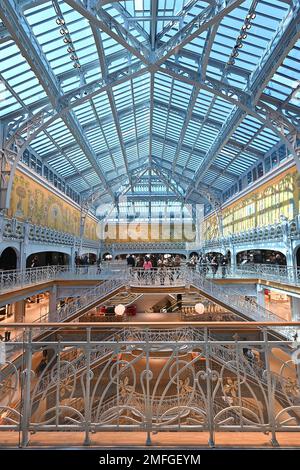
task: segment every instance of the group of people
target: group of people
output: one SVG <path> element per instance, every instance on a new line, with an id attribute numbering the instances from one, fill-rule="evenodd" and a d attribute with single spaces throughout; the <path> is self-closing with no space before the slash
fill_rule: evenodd
<path id="1" fill-rule="evenodd" d="M 200 272 L 205 275 L 208 274 L 211 269 L 214 278 L 219 269 L 220 266 L 221 268 L 222 278 L 225 278 L 227 273 L 229 261 L 227 256 L 225 255 L 218 256 L 216 255 L 200 255 L 198 262 Z"/>
<path id="2" fill-rule="evenodd" d="M 78 268 L 83 267 L 81 266 L 87 267 L 87 271 L 88 270 L 88 266 L 94 266 L 96 263 L 98 273 L 102 272 L 101 271 L 101 256 L 98 257 L 98 259 L 90 260 L 87 254 L 80 256 L 79 256 L 77 252 L 75 255 L 75 267 Z"/>
<path id="3" fill-rule="evenodd" d="M 166 278 L 167 272 L 171 284 L 174 280 L 174 279 L 179 277 L 180 274 L 179 269 L 182 261 L 180 255 L 171 256 L 167 257 L 163 255 L 158 255 L 154 254 L 146 256 L 139 255 L 135 256 L 131 254 L 127 256 L 127 264 L 129 268 L 138 268 L 137 273 L 138 277 L 143 277 L 148 284 L 150 277 L 150 273 L 154 271 L 158 273 L 161 285 L 164 285 Z M 173 269 L 167 269 L 168 268 L 175 268 Z"/>
<path id="4" fill-rule="evenodd" d="M 158 255 L 154 254 L 147 256 L 138 255 L 136 256 L 131 254 L 127 256 L 127 265 L 132 268 L 136 267 L 137 268 L 142 268 L 145 270 L 160 268 L 180 267 L 181 263 L 181 258 L 179 255 L 168 257 L 168 258 L 163 255 Z"/>
<path id="5" fill-rule="evenodd" d="M 132 268 L 140 268 L 144 270 L 181 267 L 182 262 L 182 258 L 178 255 L 166 257 L 163 255 L 155 255 L 155 254 L 146 256 L 138 255 L 136 256 L 131 254 L 127 256 L 127 265 Z M 198 269 L 200 273 L 205 275 L 211 272 L 215 277 L 220 267 L 222 276 L 225 279 L 228 269 L 229 261 L 227 255 L 210 255 L 200 254 L 199 257 L 193 254 L 186 264 L 190 268 L 195 270 Z"/>

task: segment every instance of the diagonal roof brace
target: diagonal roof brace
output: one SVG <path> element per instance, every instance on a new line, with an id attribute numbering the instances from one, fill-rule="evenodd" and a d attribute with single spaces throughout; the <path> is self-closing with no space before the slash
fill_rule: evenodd
<path id="1" fill-rule="evenodd" d="M 15 1 L 11 0 L 0 0 L 0 16 L 17 45 L 31 67 L 47 94 L 54 109 L 60 109 L 60 101 L 64 95 L 59 83 L 50 66 L 34 34 Z M 88 159 L 105 187 L 112 197 L 115 197 L 109 186 L 101 169 L 98 164 L 96 156 L 88 141 L 78 120 L 72 111 L 61 116 L 66 125 Z"/>
<path id="2" fill-rule="evenodd" d="M 259 99 L 267 84 L 283 61 L 288 51 L 293 47 L 300 35 L 299 20 L 300 22 L 300 1 L 293 0 L 293 5 L 286 17 L 280 25 L 276 33 L 261 59 L 256 69 L 253 73 L 249 82 L 249 86 L 244 91 L 252 96 L 252 100 L 255 105 Z M 195 176 L 195 182 L 196 188 L 202 180 L 210 166 L 217 157 L 223 148 L 246 116 L 246 112 L 238 108 L 233 110 L 220 131 L 211 148 L 207 153 L 206 157 L 198 169 Z"/>

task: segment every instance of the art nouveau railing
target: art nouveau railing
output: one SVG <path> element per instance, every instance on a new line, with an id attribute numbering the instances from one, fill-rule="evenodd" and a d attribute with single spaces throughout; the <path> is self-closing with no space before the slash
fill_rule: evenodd
<path id="1" fill-rule="evenodd" d="M 3 239 L 12 240 L 28 240 L 32 242 L 40 242 L 52 244 L 59 244 L 73 246 L 80 246 L 82 242 L 79 237 L 77 237 L 69 233 L 55 230 L 48 227 L 34 224 L 25 221 L 21 221 L 17 219 L 0 216 L 0 233 Z M 99 248 L 99 241 L 89 240 L 83 239 L 83 245 L 86 246 Z"/>
<path id="2" fill-rule="evenodd" d="M 166 346 L 171 342 L 177 341 L 182 342 L 201 341 L 205 341 L 205 334 L 203 330 L 195 328 L 186 328 L 167 330 L 157 329 L 153 329 L 146 331 L 136 328 L 124 328 L 109 336 L 100 338 L 106 343 L 103 343 L 92 352 L 89 359 L 90 367 L 92 367 L 100 361 L 107 358 L 112 354 L 111 350 L 107 345 L 108 342 L 126 341 L 127 342 L 145 342 L 147 338 L 150 342 L 165 342 Z M 60 353 L 59 371 L 56 363 L 54 362 L 50 370 L 43 370 L 37 383 L 33 389 L 34 403 L 46 396 L 57 379 L 59 373 L 60 379 L 65 380 L 74 374 L 79 378 L 84 372 L 86 361 L 86 354 L 79 349 L 72 348 L 72 350 L 65 353 Z M 222 364 L 226 364 L 229 369 L 236 371 L 238 366 L 251 379 L 264 383 L 266 378 L 265 374 L 265 370 L 257 360 L 250 361 L 246 359 L 240 350 L 236 351 L 236 348 L 231 349 L 218 343 L 221 339 L 229 341 L 227 337 L 223 338 L 219 335 L 208 334 L 208 338 L 211 343 L 211 347 L 210 352 L 213 359 Z M 276 392 L 284 393 L 285 389 L 290 385 L 285 377 L 280 377 L 272 371 Z M 236 360 L 236 354 L 239 354 L 239 364 Z M 287 365 L 286 369 L 292 371 L 291 367 Z M 3 394 L 3 390 L 0 394 L 0 401 Z M 76 357 L 72 357 L 74 352 Z"/>
<path id="3" fill-rule="evenodd" d="M 42 282 L 53 280 L 59 277 L 60 274 L 68 270 L 68 266 L 43 266 L 45 267 L 29 268 L 25 270 L 10 270 L 0 271 L 0 292 L 10 291 L 15 288 L 20 288 L 35 284 Z"/>
<path id="4" fill-rule="evenodd" d="M 13 289 L 26 287 L 44 282 L 65 279 L 104 279 L 109 278 L 115 275 L 122 277 L 127 271 L 126 264 L 116 263 L 104 263 L 101 268 L 95 265 L 90 265 L 74 267 L 63 265 L 38 267 L 34 268 L 28 268 L 24 270 L 10 270 L 0 271 L 0 293 L 13 290 Z"/>
<path id="5" fill-rule="evenodd" d="M 203 275 L 195 271 L 189 270 L 187 273 L 187 278 L 191 284 L 197 287 L 205 293 L 213 297 L 226 305 L 230 309 L 234 308 L 238 312 L 256 321 L 265 321 L 282 322 L 285 320 L 272 312 L 266 309 L 253 300 L 244 298 L 245 296 L 231 289 L 230 291 L 208 279 Z"/>
<path id="6" fill-rule="evenodd" d="M 96 302 L 100 301 L 105 297 L 110 295 L 124 285 L 124 280 L 118 279 L 110 279 L 103 282 L 95 287 L 88 290 L 84 294 L 70 302 L 69 302 L 57 312 L 57 316 L 56 321 L 68 321 L 68 319 L 75 315 L 82 310 L 92 305 Z"/>
<path id="7" fill-rule="evenodd" d="M 128 268 L 127 264 L 124 262 L 105 262 L 99 267 L 96 265 L 90 265 L 73 267 L 69 266 L 47 266 L 35 268 L 29 268 L 25 270 L 14 270 L 0 271 L 0 293 L 48 281 L 64 279 L 74 280 L 75 279 L 105 279 L 113 277 L 128 279 L 132 285 L 138 286 L 151 285 L 161 286 L 180 285 L 184 285 L 186 274 L 190 269 L 184 264 L 177 268 L 171 268 L 153 269 L 147 272 L 142 268 Z M 196 269 L 203 277 L 214 279 L 223 278 L 248 279 L 248 278 L 279 281 L 288 284 L 295 285 L 300 284 L 300 268 L 295 268 L 288 266 L 280 266 L 264 264 L 252 264 L 248 263 L 234 268 L 228 266 L 223 271 L 221 265 L 215 274 L 212 273 L 212 269 L 210 265 L 206 266 L 197 265 Z"/>
<path id="8" fill-rule="evenodd" d="M 213 267 L 210 265 L 199 265 L 198 268 L 201 273 L 205 272 L 207 277 L 216 279 L 221 278 L 249 278 L 271 280 L 282 282 L 286 284 L 292 284 L 296 285 L 300 283 L 300 268 L 297 267 L 265 264 L 247 263 L 243 265 L 237 265 L 236 267 L 226 266 L 226 268 L 222 270 L 222 266 L 219 266 L 217 272 L 213 274 Z"/>
<path id="9" fill-rule="evenodd" d="M 213 445 L 215 431 L 244 431 L 271 432 L 273 443 L 276 443 L 276 432 L 300 431 L 300 385 L 296 367 L 292 366 L 290 359 L 283 363 L 275 375 L 272 367 L 280 357 L 279 350 L 294 347 L 290 341 L 268 341 L 266 333 L 263 341 L 220 341 L 211 339 L 203 324 L 204 336 L 194 335 L 194 328 L 186 332 L 170 330 L 162 332 L 154 331 L 150 328 L 141 332 L 129 330 L 117 332 L 114 339 L 91 341 L 94 329 L 84 324 L 76 324 L 81 331 L 86 328 L 86 334 L 79 340 L 69 341 L 62 335 L 59 341 L 47 340 L 37 342 L 30 340 L 33 335 L 28 329 L 23 346 L 26 351 L 21 379 L 16 370 L 12 372 L 10 382 L 4 384 L 0 405 L 0 430 L 21 431 L 22 446 L 28 445 L 30 432 L 40 432 L 42 441 L 44 431 L 79 431 L 85 433 L 85 444 L 90 443 L 90 434 L 96 431 L 146 431 L 150 443 L 151 433 L 159 431 L 209 431 L 209 443 Z M 253 373 L 250 380 L 243 353 L 244 347 L 259 351 L 263 366 L 261 374 Z M 41 355 L 43 350 L 48 350 L 49 361 L 43 375 L 37 378 L 32 369 L 35 354 Z M 78 369 L 63 353 L 71 347 L 81 351 L 80 369 L 92 371 L 78 376 Z M 94 366 L 94 360 L 100 350 L 106 353 L 105 364 L 101 360 Z M 22 403 L 18 410 L 13 405 L 16 396 L 22 389 Z M 284 385 L 277 388 L 276 381 Z M 160 357 L 159 365 L 154 359 Z M 221 359 L 218 348 L 222 348 Z M 43 378 L 48 374 L 47 383 Z M 242 327 L 236 324 L 235 329 Z"/>
<path id="10" fill-rule="evenodd" d="M 137 268 L 131 269 L 128 273 L 127 281 L 133 286 L 155 287 L 156 286 L 186 286 L 191 284 L 200 289 L 205 294 L 223 303 L 230 311 L 234 310 L 239 314 L 245 315 L 248 318 L 257 321 L 264 321 L 283 322 L 284 319 L 256 303 L 254 300 L 245 298 L 243 294 L 230 289 L 230 293 L 225 287 L 218 285 L 204 275 L 185 266 L 178 268 L 171 268 L 155 269 L 147 271 Z M 281 332 L 284 334 L 284 327 Z"/>
<path id="11" fill-rule="evenodd" d="M 69 303 L 59 311 L 56 319 L 59 321 L 64 321 L 69 317 L 75 314 L 80 309 L 96 301 L 101 299 L 103 295 L 109 294 L 122 285 L 126 285 L 146 287 L 165 286 L 185 286 L 191 284 L 203 291 L 205 293 L 228 306 L 229 310 L 235 309 L 237 312 L 257 321 L 283 321 L 282 318 L 269 311 L 252 300 L 246 299 L 244 295 L 231 289 L 229 293 L 224 287 L 218 285 L 199 272 L 186 267 L 154 269 L 146 271 L 143 269 L 137 268 L 129 269 L 125 266 L 109 272 L 109 279 L 96 287 L 89 290 L 82 296 Z M 31 282 L 43 276 L 50 278 L 50 277 L 63 278 L 71 273 L 64 267 L 48 267 L 44 269 L 38 268 L 34 271 L 29 273 Z M 78 276 L 84 276 L 81 271 Z"/>
<path id="12" fill-rule="evenodd" d="M 87 290 L 84 295 L 82 295 L 69 302 L 55 312 L 51 312 L 52 318 L 50 320 L 60 322 L 70 322 L 74 316 L 74 321 L 78 321 L 79 317 L 84 314 L 83 310 L 85 311 L 96 302 L 102 303 L 100 301 L 111 295 L 122 287 L 124 286 L 124 280 L 116 279 L 110 279 L 103 282 L 95 287 Z M 35 337 L 45 334 L 51 330 L 50 328 L 44 326 L 39 328 L 35 328 L 34 331 Z M 17 343 L 23 342 L 24 332 L 22 331 L 12 339 L 12 342 Z M 49 318 L 49 314 L 47 314 L 47 318 Z M 40 320 L 36 324 L 41 323 Z"/>
<path id="13" fill-rule="evenodd" d="M 130 285 L 135 286 L 158 286 L 183 286 L 186 282 L 186 278 L 187 270 L 185 267 L 181 267 L 175 268 L 171 267 L 169 268 L 162 268 L 146 270 L 142 268 L 134 268 L 127 270 L 127 279 Z"/>
<path id="14" fill-rule="evenodd" d="M 223 239 L 217 238 L 205 241 L 204 248 L 209 248 L 226 246 L 231 244 L 234 245 L 251 242 L 274 241 L 281 240 L 285 237 L 291 239 L 300 237 L 300 223 L 299 225 L 300 218 L 298 217 L 290 221 L 285 221 L 282 223 L 272 224 L 267 226 L 255 228 L 233 234 L 222 238 Z"/>
<path id="15" fill-rule="evenodd" d="M 222 364 L 226 364 L 228 368 L 236 372 L 238 367 L 249 378 L 258 382 L 267 384 L 266 379 L 265 367 L 262 366 L 262 361 L 257 359 L 250 361 L 244 355 L 242 349 L 238 344 L 228 346 L 228 335 L 213 334 L 207 332 L 207 337 L 210 342 L 210 353 L 212 358 Z M 195 328 L 186 328 L 167 330 L 151 328 L 151 331 L 146 331 L 137 328 L 124 330 L 124 338 L 128 341 L 147 341 L 160 342 L 166 341 L 166 345 L 170 342 L 180 342 L 205 341 L 205 333 L 203 329 Z M 284 376 L 280 376 L 272 371 L 273 385 L 276 391 L 284 394 L 284 391 L 287 386 L 287 380 Z M 290 374 L 296 371 L 287 364 L 285 371 Z M 295 331 L 295 329 L 289 328 L 291 336 Z M 261 356 L 262 349 L 258 347 L 257 352 Z M 221 340 L 225 343 L 220 343 Z"/>

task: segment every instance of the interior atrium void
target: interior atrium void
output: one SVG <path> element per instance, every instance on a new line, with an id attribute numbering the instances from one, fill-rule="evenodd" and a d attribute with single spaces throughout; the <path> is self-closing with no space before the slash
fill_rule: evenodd
<path id="1" fill-rule="evenodd" d="M 0 450 L 23 448 L 146 448 L 300 449 L 300 7 L 299 0 L 0 0 Z"/>

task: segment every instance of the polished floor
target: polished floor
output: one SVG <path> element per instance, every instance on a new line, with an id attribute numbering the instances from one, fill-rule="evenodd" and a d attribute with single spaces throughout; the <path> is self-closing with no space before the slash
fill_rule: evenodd
<path id="1" fill-rule="evenodd" d="M 215 435 L 215 447 L 220 448 L 272 448 L 271 435 L 256 432 L 217 432 Z M 208 448 L 208 442 L 209 436 L 207 432 L 201 432 L 197 433 L 193 432 L 162 432 L 151 436 L 153 448 L 164 448 L 168 447 L 173 448 Z M 91 447 L 108 448 L 134 448 L 145 447 L 146 435 L 144 432 L 99 432 L 91 435 Z M 83 447 L 84 435 L 82 432 L 65 432 L 63 441 L 59 432 L 40 432 L 30 435 L 30 448 L 38 447 L 53 448 L 74 448 Z M 278 432 L 276 436 L 278 443 L 281 448 L 300 448 L 300 432 Z M 19 437 L 18 433 L 6 431 L 7 432 L 0 432 L 0 448 L 18 446 L 19 441 Z"/>

